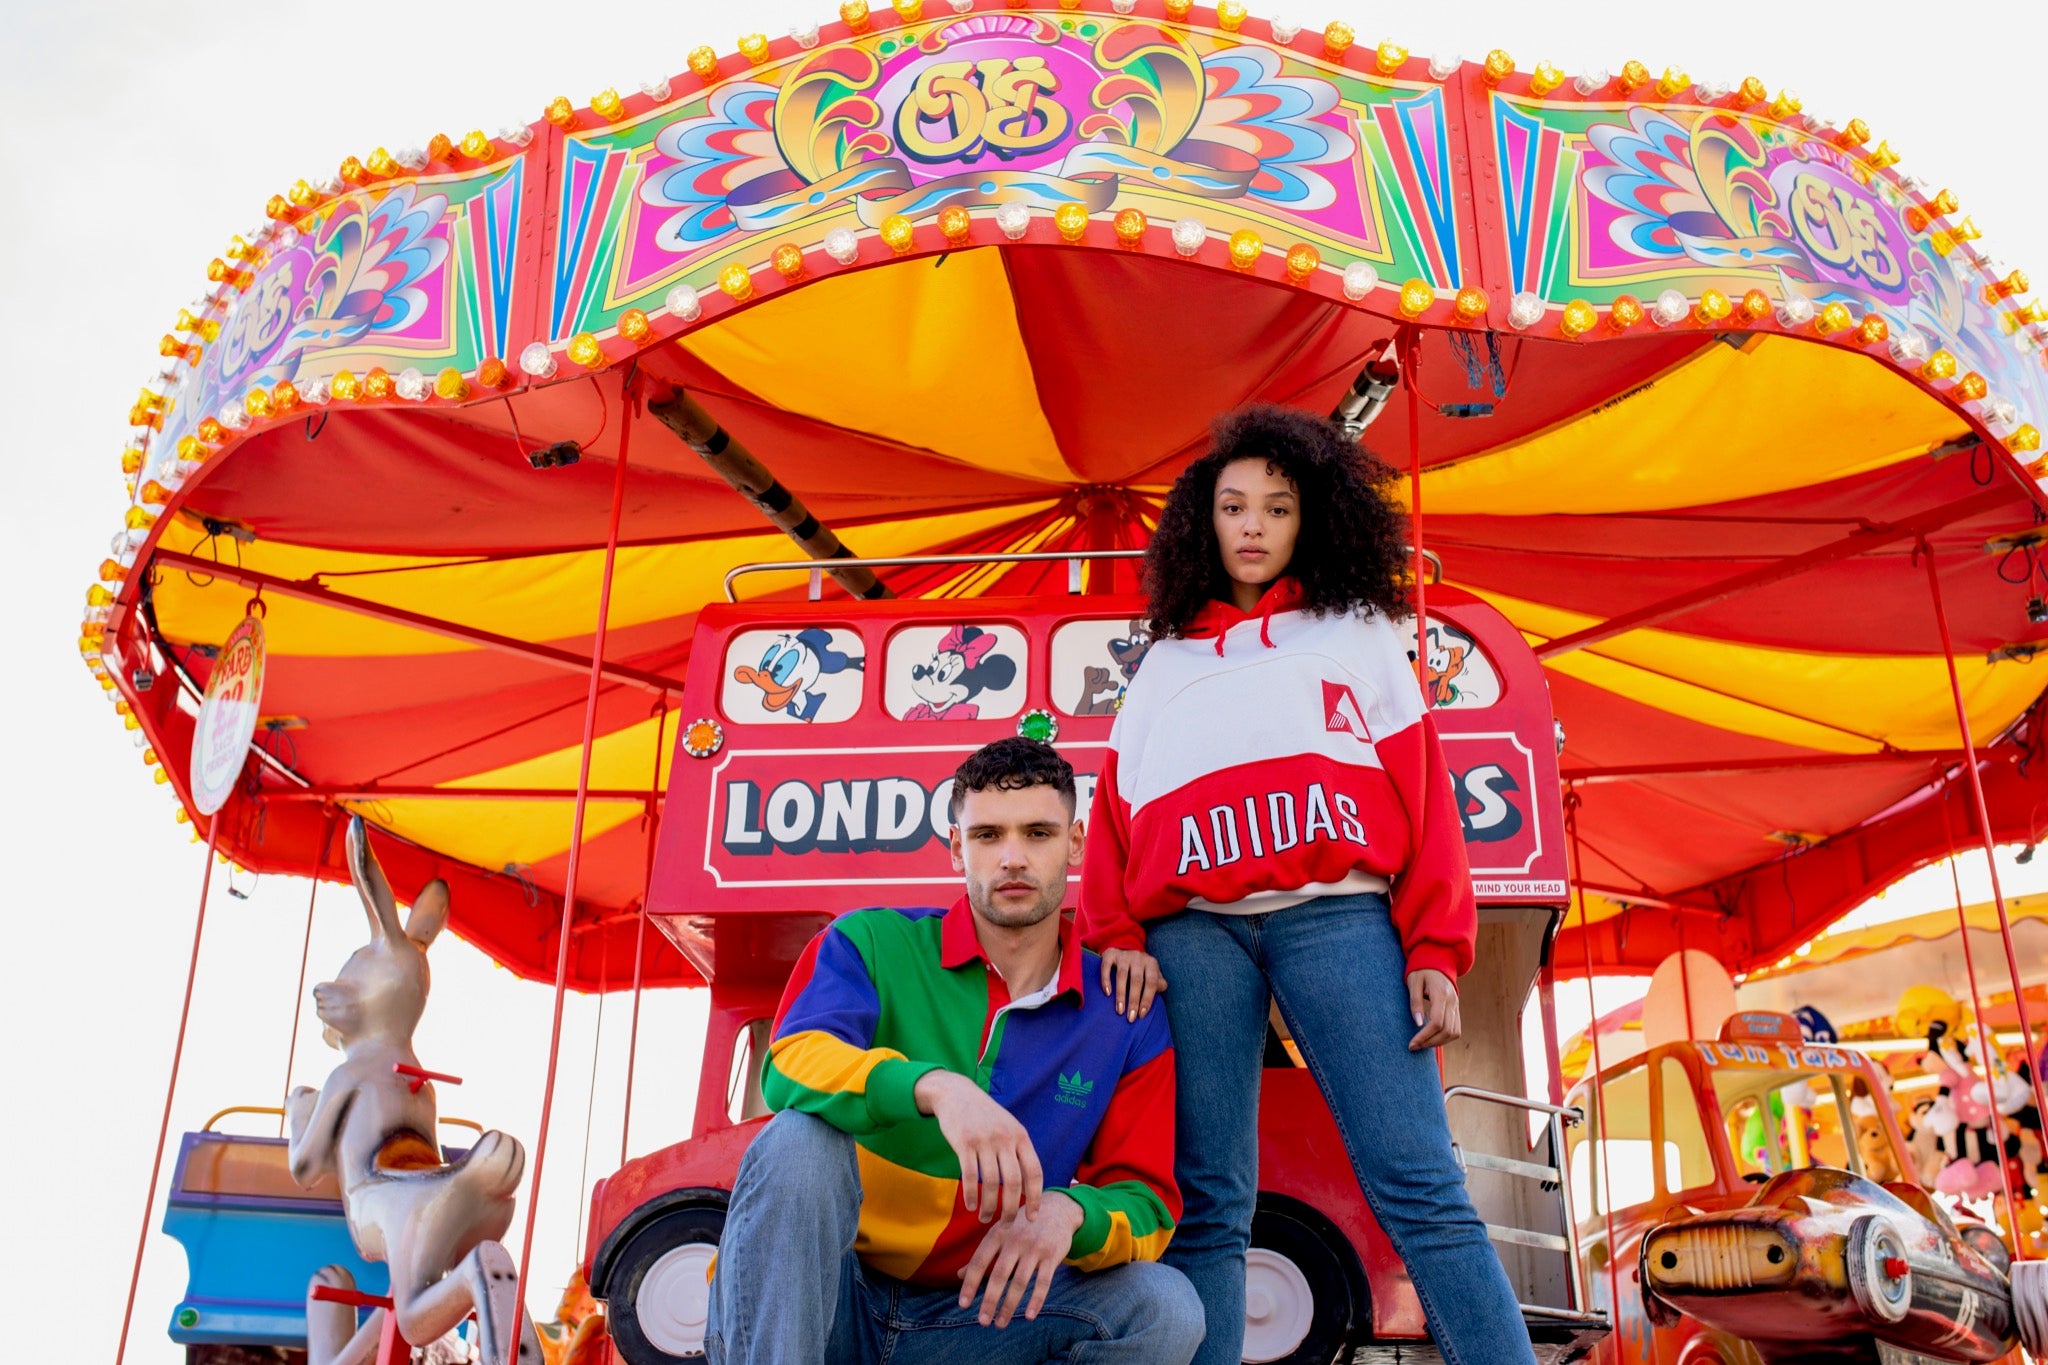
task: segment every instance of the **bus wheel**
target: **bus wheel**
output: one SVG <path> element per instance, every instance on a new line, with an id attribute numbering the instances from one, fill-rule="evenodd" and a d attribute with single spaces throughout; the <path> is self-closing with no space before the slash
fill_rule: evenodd
<path id="1" fill-rule="evenodd" d="M 1303 1219 L 1262 1199 L 1253 1223 L 1251 1245 L 1247 1255 L 1245 1334 L 1242 1361 L 1291 1365 L 1328 1365 L 1336 1357 L 1351 1318 L 1351 1290 L 1342 1262 L 1322 1233 Z"/>
<path id="2" fill-rule="evenodd" d="M 700 1206 L 669 1210 L 646 1224 L 621 1248 L 612 1274 L 607 1317 L 610 1334 L 627 1365 L 670 1365 L 703 1359 L 705 1331 L 710 1301 L 709 1277 L 725 1217 L 724 1209 Z"/>

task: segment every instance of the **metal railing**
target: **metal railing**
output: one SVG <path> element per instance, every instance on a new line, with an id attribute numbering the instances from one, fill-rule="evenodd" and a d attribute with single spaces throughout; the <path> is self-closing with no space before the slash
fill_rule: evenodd
<path id="1" fill-rule="evenodd" d="M 1080 550 L 1076 551 L 1005 552 L 917 555 L 889 557 L 854 557 L 819 560 L 758 562 L 739 565 L 724 574 L 723 587 L 727 603 L 738 602 L 733 585 L 742 577 L 760 573 L 803 572 L 809 575 L 808 600 L 821 601 L 824 576 L 834 568 L 855 567 L 920 567 L 929 566 L 1045 563 L 1065 561 L 1068 565 L 1068 594 L 1080 595 L 1083 584 L 1082 566 L 1089 561 L 1142 560 L 1144 550 Z M 1421 553 L 1430 566 L 1432 584 L 1442 582 L 1443 566 L 1440 556 L 1426 550 Z"/>
<path id="2" fill-rule="evenodd" d="M 1520 1304 L 1524 1314 L 1570 1323 L 1586 1322 L 1601 1315 L 1589 1312 L 1576 1222 L 1572 1215 L 1567 1175 L 1560 1165 L 1467 1151 L 1454 1142 L 1453 1150 L 1463 1170 L 1479 1169 L 1551 1185 L 1557 1193 L 1562 1235 L 1488 1223 L 1484 1225 L 1490 1240 L 1561 1253 L 1567 1257 L 1571 1308 L 1561 1309 L 1545 1305 Z M 1579 1110 L 1470 1086 L 1453 1086 L 1444 1091 L 1446 1103 L 1463 1098 L 1544 1115 L 1550 1154 L 1560 1163 L 1565 1149 L 1564 1129 L 1583 1121 Z"/>

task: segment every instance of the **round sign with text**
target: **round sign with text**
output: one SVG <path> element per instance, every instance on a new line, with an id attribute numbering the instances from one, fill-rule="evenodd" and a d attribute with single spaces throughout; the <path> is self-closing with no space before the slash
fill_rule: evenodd
<path id="1" fill-rule="evenodd" d="M 224 805 L 237 782 L 256 728 L 264 681 L 265 639 L 260 621 L 251 615 L 240 622 L 221 649 L 207 685 L 198 716 L 191 752 L 191 783 L 193 803 L 200 815 L 212 815 Z"/>

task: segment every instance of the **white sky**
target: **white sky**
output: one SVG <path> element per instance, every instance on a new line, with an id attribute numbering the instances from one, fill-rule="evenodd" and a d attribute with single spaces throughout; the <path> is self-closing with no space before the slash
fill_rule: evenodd
<path id="1" fill-rule="evenodd" d="M 3 845 L 16 878 L 7 989 L 0 996 L 17 1115 L 0 1151 L 0 1277 L 24 1304 L 58 1307 L 66 1352 L 86 1361 L 112 1358 L 174 1036 L 202 861 L 72 649 L 84 591 L 118 521 L 126 411 L 175 312 L 204 288 L 203 265 L 285 185 L 370 151 L 537 117 L 545 102 L 675 73 L 700 42 L 730 52 L 741 33 L 829 19 L 830 3 L 447 4 L 434 0 L 384 7 L 0 0 L 0 394 L 7 635 L 16 641 Z M 2038 139 L 2040 9 L 2016 4 L 1722 7 L 1481 1 L 1396 9 L 1308 0 L 1276 7 L 1311 27 L 1343 16 L 1367 46 L 1388 35 L 1419 53 L 1509 51 L 1521 62 L 1617 68 L 1629 58 L 1734 83 L 1750 73 L 1799 92 L 1817 116 L 1865 119 L 1905 157 L 1902 170 L 1954 188 L 1995 254 L 2048 273 Z M 227 897 L 217 877 L 171 1139 L 226 1104 L 276 1102 L 283 1085 L 306 884 L 266 878 L 245 901 Z M 468 1078 L 443 1104 L 531 1141 L 536 1131 L 550 999 L 451 939 L 434 949 L 437 991 L 419 1040 L 424 1064 Z M 575 1258 L 595 1001 L 571 997 L 530 1300 L 545 1318 Z M 636 1103 L 636 1152 L 687 1136 L 703 1008 L 701 995 L 648 1001 Z M 163 1333 L 185 1271 L 176 1246 L 156 1232 L 152 1228 L 128 1360 L 166 1365 L 181 1359 Z M 606 1009 L 590 1170 L 593 1180 L 616 1161 L 626 1002 L 616 997 Z M 309 970 L 322 980 L 357 942 L 362 919 L 344 888 L 321 892 Z M 317 1084 L 329 1064 L 307 1012 L 294 1080 Z"/>

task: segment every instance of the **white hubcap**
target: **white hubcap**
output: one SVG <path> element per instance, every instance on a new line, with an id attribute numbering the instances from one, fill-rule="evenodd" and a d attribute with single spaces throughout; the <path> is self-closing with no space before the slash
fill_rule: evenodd
<path id="1" fill-rule="evenodd" d="M 703 1353 L 709 1304 L 709 1273 L 717 1248 L 711 1243 L 689 1243 L 667 1251 L 651 1266 L 641 1282 L 632 1310 L 642 1333 L 652 1345 L 672 1356 L 699 1355 Z"/>
<path id="2" fill-rule="evenodd" d="M 1298 1348 L 1308 1334 L 1314 1318 L 1314 1294 L 1305 1277 L 1292 1260 L 1270 1249 L 1253 1247 L 1247 1252 L 1246 1299 L 1246 1325 L 1242 1357 L 1243 1362 L 1268 1362 L 1282 1359 Z"/>

